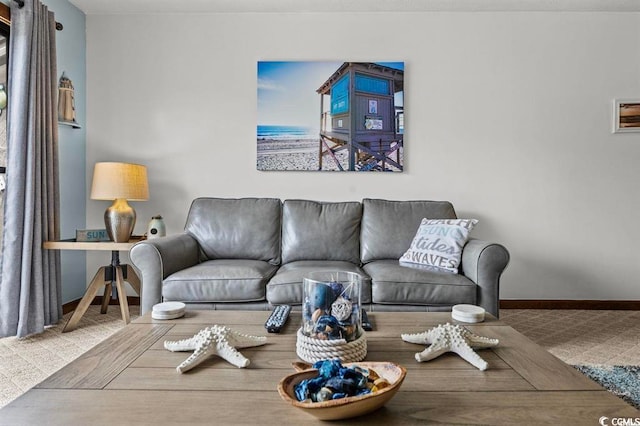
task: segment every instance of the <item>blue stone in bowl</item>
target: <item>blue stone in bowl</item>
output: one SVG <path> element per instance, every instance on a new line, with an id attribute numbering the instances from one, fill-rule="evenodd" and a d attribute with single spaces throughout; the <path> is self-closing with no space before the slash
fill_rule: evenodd
<path id="1" fill-rule="evenodd" d="M 330 282 L 329 285 L 333 293 L 333 300 L 332 302 L 336 300 L 343 293 L 344 289 L 344 287 L 342 283 L 338 282 Z"/>
<path id="2" fill-rule="evenodd" d="M 325 311 L 329 311 L 332 303 L 336 299 L 333 299 L 333 293 L 332 289 L 328 284 L 318 283 L 314 285 L 310 295 L 309 294 L 311 304 L 312 312 L 316 309 L 321 309 Z"/>

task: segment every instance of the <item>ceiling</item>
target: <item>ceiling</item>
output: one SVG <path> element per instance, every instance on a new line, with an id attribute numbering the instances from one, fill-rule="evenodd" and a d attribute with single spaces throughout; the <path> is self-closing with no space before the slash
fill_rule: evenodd
<path id="1" fill-rule="evenodd" d="M 291 12 L 295 13 L 316 12 L 407 12 L 440 11 L 636 11 L 640 11 L 640 1 L 636 0 L 69 0 L 87 15 L 98 14 L 199 13 L 240 13 L 244 12 L 277 13 Z"/>

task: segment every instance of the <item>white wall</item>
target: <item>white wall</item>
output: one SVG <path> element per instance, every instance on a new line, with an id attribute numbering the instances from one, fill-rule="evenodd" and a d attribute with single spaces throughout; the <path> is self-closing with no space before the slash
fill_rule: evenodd
<path id="1" fill-rule="evenodd" d="M 513 259 L 502 279 L 503 299 L 640 299 L 637 214 L 640 209 L 639 179 L 640 134 L 611 134 L 612 99 L 640 96 L 640 13 L 511 12 L 460 13 L 428 12 L 422 13 L 304 13 L 276 14 L 244 13 L 149 15 L 88 15 L 87 20 L 88 115 L 87 120 L 87 178 L 90 184 L 93 163 L 108 160 L 141 162 L 149 167 L 151 200 L 134 204 L 139 216 L 136 232 L 142 234 L 151 215 L 162 213 L 172 234 L 181 231 L 191 200 L 197 196 L 306 198 L 321 200 L 358 200 L 367 198 L 452 200 L 460 217 L 474 217 L 481 220 L 472 236 L 499 241 L 509 248 Z M 290 172 L 259 172 L 255 170 L 256 66 L 257 60 L 296 60 L 405 61 L 406 171 L 398 174 Z M 87 202 L 87 227 L 100 226 L 107 202 Z M 88 276 L 106 260 L 92 254 L 88 256 Z"/>

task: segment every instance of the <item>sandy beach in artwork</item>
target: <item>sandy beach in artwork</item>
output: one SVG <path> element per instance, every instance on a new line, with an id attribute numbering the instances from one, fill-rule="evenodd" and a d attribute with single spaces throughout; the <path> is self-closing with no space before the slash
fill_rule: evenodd
<path id="1" fill-rule="evenodd" d="M 297 139 L 257 138 L 257 170 L 318 170 L 319 162 L 318 158 L 319 152 L 319 140 L 311 138 Z M 322 171 L 332 171 L 339 170 L 333 159 L 325 154 Z M 335 154 L 344 168 L 348 167 L 347 150 Z"/>
<path id="2" fill-rule="evenodd" d="M 263 171 L 293 170 L 308 171 L 319 171 L 319 166 L 318 156 L 319 154 L 319 140 L 312 138 L 290 139 L 292 138 L 270 138 L 266 137 L 257 139 L 257 169 Z M 325 153 L 323 158 L 322 171 L 338 171 L 340 170 L 332 156 Z M 344 170 L 348 170 L 348 151 L 345 149 L 334 153 Z M 387 171 L 398 171 L 398 169 L 388 164 L 387 165 Z M 403 161 L 403 149 L 401 146 L 400 151 L 400 165 Z"/>

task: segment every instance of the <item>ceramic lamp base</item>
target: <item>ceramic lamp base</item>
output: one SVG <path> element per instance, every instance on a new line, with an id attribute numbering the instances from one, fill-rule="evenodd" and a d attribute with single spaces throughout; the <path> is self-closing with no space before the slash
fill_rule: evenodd
<path id="1" fill-rule="evenodd" d="M 115 242 L 128 242 L 132 234 L 136 220 L 136 214 L 134 209 L 128 205 L 126 199 L 116 199 L 112 205 L 105 211 L 104 219 L 107 232 L 111 240 Z"/>

